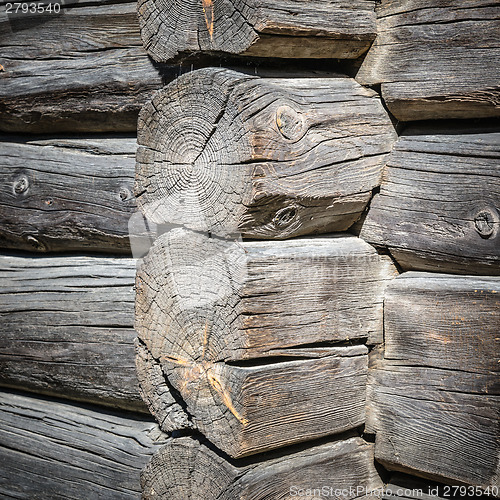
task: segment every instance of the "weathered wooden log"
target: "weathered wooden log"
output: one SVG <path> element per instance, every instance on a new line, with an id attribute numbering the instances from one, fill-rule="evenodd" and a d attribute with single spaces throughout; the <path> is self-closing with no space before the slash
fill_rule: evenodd
<path id="1" fill-rule="evenodd" d="M 107 258 L 72 256 L 48 258 L 19 257 L 1 255 L 0 260 L 0 278 L 2 285 L 0 292 L 0 385 L 139 411 L 146 411 L 139 395 L 134 365 L 133 326 L 135 260 L 126 258 Z"/>
<path id="2" fill-rule="evenodd" d="M 374 245 L 386 245 L 396 260 L 404 269 L 423 270 L 469 274 L 500 274 L 500 217 L 498 209 L 500 205 L 500 179 L 498 167 L 500 156 L 500 133 L 489 129 L 483 130 L 451 129 L 425 130 L 413 127 L 401 137 L 389 158 L 380 193 L 374 197 L 361 231 L 360 236 Z"/>
<path id="3" fill-rule="evenodd" d="M 255 57 L 310 58 L 357 58 L 368 49 L 376 34 L 375 17 L 375 2 L 371 0 L 335 0 L 331 1 L 313 0 L 305 4 L 287 0 L 276 2 L 268 0 L 260 1 L 224 0 L 220 2 L 205 0 L 198 2 L 187 0 L 182 2 L 151 0 L 141 0 L 137 5 L 143 43 L 148 52 L 156 61 L 167 62 L 193 52 L 226 53 Z"/>
<path id="4" fill-rule="evenodd" d="M 367 431 L 376 433 L 375 457 L 388 469 L 402 471 L 450 484 L 465 484 L 484 488 L 498 486 L 498 466 L 500 454 L 500 433 L 498 425 L 500 406 L 498 327 L 500 323 L 500 278 L 488 277 L 464 277 L 453 275 L 418 273 L 405 273 L 392 282 L 386 292 L 384 307 L 385 325 L 385 359 L 381 352 L 372 359 L 370 370 L 372 382 L 369 386 Z"/>
<path id="5" fill-rule="evenodd" d="M 151 63 L 142 47 L 134 2 L 96 5 L 75 3 L 61 7 L 60 13 L 28 14 L 2 14 L 0 21 L 0 131 L 41 133 L 54 132 L 78 132 L 135 131 L 138 112 L 153 90 L 162 87 L 162 79 Z"/>
<path id="6" fill-rule="evenodd" d="M 268 455 L 265 462 L 229 461 L 204 443 L 189 437 L 168 440 L 166 445 L 156 453 L 141 475 L 144 500 L 160 499 L 209 500 L 257 500 L 300 497 L 309 498 L 324 496 L 335 498 L 350 498 L 369 497 L 369 492 L 381 489 L 382 483 L 373 464 L 373 446 L 360 438 L 346 436 L 344 440 L 319 444 L 297 450 L 293 453 Z"/>
<path id="7" fill-rule="evenodd" d="M 500 57 L 498 34 L 500 27 L 500 11 L 497 3 L 486 0 L 469 0 L 460 2 L 459 8 L 454 0 L 408 0 L 404 1 L 384 0 L 377 8 L 377 37 L 355 78 L 364 85 L 381 84 L 382 96 L 392 114 L 402 121 L 447 118 L 467 118 L 500 116 L 500 69 L 497 62 Z"/>
<path id="8" fill-rule="evenodd" d="M 160 236 L 138 270 L 135 326 L 141 342 L 137 364 L 141 383 L 151 410 L 166 431 L 193 426 L 198 429 L 229 455 L 237 457 L 353 428 L 363 422 L 367 347 L 353 343 L 382 341 L 382 307 L 383 291 L 396 272 L 389 257 L 378 255 L 372 247 L 354 236 L 303 238 L 284 241 L 236 241 L 217 239 L 178 228 Z M 189 419 L 178 419 L 184 409 Z"/>
<path id="9" fill-rule="evenodd" d="M 154 453 L 164 445 L 166 436 L 160 432 L 157 425 L 147 417 L 133 416 L 125 413 L 103 412 L 94 407 L 78 406 L 53 399 L 31 398 L 24 395 L 0 392 L 0 459 L 2 463 L 0 470 L 0 494 L 2 498 L 31 499 L 54 499 L 59 498 L 79 500 L 97 498 L 114 500 L 137 499 L 140 494 L 140 472 Z"/>
<path id="10" fill-rule="evenodd" d="M 53 139 L 22 141 L 17 137 L 8 141 L 0 142 L 2 153 L 0 160 L 0 195 L 2 199 L 0 210 L 0 247 L 46 252 L 51 251 L 86 250 L 119 253 L 130 253 L 128 222 L 137 206 L 132 195 L 136 144 L 135 138 L 106 139 Z"/>
<path id="11" fill-rule="evenodd" d="M 375 249 L 362 240 L 351 235 L 301 238 L 282 241 L 234 241 L 214 238 L 178 228 L 160 236 L 138 269 L 135 326 L 140 338 L 149 345 L 155 359 L 166 354 L 197 359 L 204 350 L 212 361 L 235 361 L 273 356 L 288 356 L 313 344 L 328 345 L 351 340 L 364 340 L 371 344 L 383 341 L 382 308 L 384 289 L 397 273 L 389 257 L 377 254 Z"/>
<path id="12" fill-rule="evenodd" d="M 259 238 L 283 238 L 305 234 L 346 230 L 359 216 L 371 197 L 371 190 L 379 185 L 384 160 L 395 140 L 394 128 L 377 95 L 348 78 L 260 78 L 218 68 L 208 68 L 185 74 L 157 93 L 141 112 L 139 120 L 136 183 L 137 202 L 147 217 L 157 224 L 181 224 L 194 229 L 222 235 L 236 233 Z"/>

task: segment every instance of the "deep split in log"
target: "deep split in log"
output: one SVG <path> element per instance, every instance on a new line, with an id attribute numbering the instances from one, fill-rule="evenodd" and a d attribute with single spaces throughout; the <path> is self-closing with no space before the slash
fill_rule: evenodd
<path id="1" fill-rule="evenodd" d="M 167 430 L 195 426 L 230 456 L 241 456 L 353 428 L 363 423 L 367 348 L 360 342 L 382 342 L 382 293 L 396 272 L 389 257 L 378 255 L 372 247 L 354 236 L 302 238 L 284 241 L 238 241 L 218 239 L 178 228 L 160 236 L 137 272 L 136 326 L 141 343 L 137 359 L 139 378 L 152 412 Z M 181 407 L 186 411 L 188 421 L 179 418 Z"/>
<path id="2" fill-rule="evenodd" d="M 453 118 L 469 119 L 500 116 L 500 67 L 497 62 L 500 57 L 498 34 L 500 27 L 500 15 L 497 3 L 489 0 L 469 0 L 458 3 L 452 0 L 439 1 L 431 0 L 384 0 L 377 8 L 377 37 L 355 78 L 364 85 L 381 84 L 382 97 L 393 115 L 401 121 Z"/>
<path id="3" fill-rule="evenodd" d="M 370 199 L 372 190 L 379 185 L 384 161 L 396 138 L 394 128 L 376 93 L 347 78 L 259 78 L 223 69 L 208 68 L 185 74 L 157 93 L 141 112 L 139 120 L 136 183 L 138 204 L 148 218 L 158 224 L 181 224 L 193 229 L 223 235 L 235 233 L 258 238 L 283 238 L 305 234 L 347 230 L 357 219 Z"/>
<path id="4" fill-rule="evenodd" d="M 388 469 L 401 471 L 450 484 L 467 484 L 485 488 L 499 486 L 498 466 L 500 455 L 498 416 L 500 407 L 498 326 L 500 322 L 500 278 L 418 273 L 410 272 L 402 275 L 392 282 L 386 291 L 385 302 L 385 357 L 382 350 L 370 360 L 368 395 L 367 431 L 376 433 L 375 457 Z"/>
<path id="5" fill-rule="evenodd" d="M 345 436 L 343 440 L 321 444 L 316 443 L 309 447 L 275 456 L 267 456 L 264 462 L 229 461 L 204 443 L 189 437 L 170 440 L 163 448 L 156 453 L 141 475 L 144 500 L 170 499 L 197 500 L 201 498 L 208 500 L 258 500 L 299 497 L 310 498 L 322 491 L 335 498 L 370 498 L 369 492 L 382 489 L 383 484 L 374 466 L 372 445 L 357 437 Z M 335 495 L 336 490 L 344 490 L 348 493 L 344 496 Z"/>
<path id="6" fill-rule="evenodd" d="M 405 270 L 419 270 L 471 274 L 491 274 L 496 275 L 500 273 L 500 179 L 498 165 L 500 158 L 500 134 L 497 128 L 474 129 L 441 127 L 433 129 L 411 128 L 401 136 L 388 160 L 380 192 L 372 201 L 361 231 L 360 236 L 372 244 L 387 246 L 395 259 Z"/>
<path id="7" fill-rule="evenodd" d="M 357 58 L 367 50 L 375 36 L 375 2 L 371 0 L 313 0 L 306 3 L 289 0 L 272 1 L 240 0 L 188 0 L 178 1 L 142 0 L 137 4 L 142 37 L 146 50 L 156 61 L 165 62 L 193 52 L 225 53 L 256 57 L 301 58 Z"/>
<path id="8" fill-rule="evenodd" d="M 135 260 L 128 258 L 94 257 L 87 256 L 23 257 L 2 255 L 0 259 L 0 280 L 2 284 L 0 296 L 0 385 L 9 387 L 143 412 L 147 411 L 139 394 L 134 364 L 134 287 Z"/>

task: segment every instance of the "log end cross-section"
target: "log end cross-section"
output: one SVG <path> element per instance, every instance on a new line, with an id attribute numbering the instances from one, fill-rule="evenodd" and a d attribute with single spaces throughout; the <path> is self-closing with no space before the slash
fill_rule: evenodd
<path id="1" fill-rule="evenodd" d="M 139 119 L 136 185 L 137 202 L 145 215 L 157 224 L 180 224 L 193 229 L 220 235 L 234 234 L 267 239 L 346 230 L 357 220 L 371 197 L 372 190 L 379 185 L 384 161 L 396 138 L 392 124 L 376 93 L 347 78 L 258 78 L 223 69 L 208 68 L 184 75 L 157 93 L 143 109 Z"/>

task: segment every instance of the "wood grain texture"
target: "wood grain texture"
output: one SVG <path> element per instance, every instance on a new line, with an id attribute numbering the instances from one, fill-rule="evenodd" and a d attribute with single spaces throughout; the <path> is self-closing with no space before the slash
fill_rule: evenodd
<path id="1" fill-rule="evenodd" d="M 9 15 L 2 13 L 0 19 L 0 56 L 2 67 L 0 74 L 0 130 L 10 132 L 46 133 L 51 132 L 84 132 L 135 131 L 138 111 L 154 90 L 162 87 L 162 80 L 142 48 L 134 1 L 128 3 L 62 6 L 60 14 L 25 14 Z"/>
<path id="2" fill-rule="evenodd" d="M 79 406 L 52 399 L 34 398 L 12 393 L 0 393 L 0 457 L 2 464 L 0 471 L 0 495 L 4 498 L 11 498 L 31 500 L 68 499 L 76 500 L 99 499 L 119 500 L 140 498 L 140 472 L 154 453 L 164 444 L 166 436 L 160 432 L 157 425 L 147 417 L 141 417 L 125 413 L 103 412 L 93 407 Z"/>
<path id="3" fill-rule="evenodd" d="M 21 257 L 1 255 L 0 260 L 2 288 L 0 292 L 0 385 L 139 411 L 146 411 L 139 395 L 134 363 L 133 331 L 135 260 L 126 258 L 69 256 L 48 258 L 38 257 Z"/>
<path id="4" fill-rule="evenodd" d="M 364 241 L 351 235 L 301 238 L 283 241 L 238 241 L 217 239 L 179 228 L 160 236 L 138 269 L 135 326 L 139 336 L 150 348 L 155 359 L 166 354 L 197 359 L 204 351 L 212 361 L 236 361 L 273 356 L 289 356 L 314 344 L 333 345 L 351 340 L 366 341 L 371 344 L 383 341 L 382 306 L 384 290 L 397 273 L 389 257 L 380 255 Z"/>
<path id="5" fill-rule="evenodd" d="M 137 5 L 143 43 L 148 52 L 156 61 L 166 62 L 194 52 L 225 53 L 259 57 L 306 58 L 357 58 L 367 50 L 375 36 L 375 2 L 371 0 L 314 0 L 306 3 L 289 0 L 270 1 L 240 0 L 225 0 L 217 2 L 210 0 L 199 2 L 188 0 L 179 1 L 141 0 Z"/>
<path id="6" fill-rule="evenodd" d="M 283 238 L 305 234 L 346 230 L 358 218 L 371 196 L 372 189 L 379 185 L 383 163 L 396 138 L 393 127 L 376 93 L 362 87 L 350 78 L 259 78 L 224 69 L 209 68 L 185 74 L 157 93 L 143 109 L 139 118 L 136 187 L 139 206 L 150 220 L 158 224 L 181 224 L 194 229 L 221 235 L 236 233 L 255 238 Z"/>
<path id="7" fill-rule="evenodd" d="M 265 462 L 246 463 L 241 461 L 228 461 L 204 443 L 188 437 L 169 440 L 165 447 L 155 453 L 151 461 L 141 475 L 144 500 L 161 499 L 167 500 L 174 499 L 195 500 L 202 498 L 209 500 L 257 500 L 300 497 L 301 498 L 312 498 L 312 491 L 324 488 L 326 492 L 359 487 L 369 491 L 381 488 L 382 483 L 375 469 L 373 461 L 373 446 L 358 437 L 348 437 L 340 441 L 313 445 L 288 454 L 276 455 L 268 455 Z M 348 497 L 354 499 L 355 494 Z"/>
<path id="8" fill-rule="evenodd" d="M 392 282 L 386 291 L 385 304 L 385 356 L 375 356 L 371 361 L 371 382 L 368 393 L 368 407 L 372 407 L 372 414 L 368 416 L 367 428 L 369 432 L 376 432 L 375 457 L 388 469 L 402 471 L 450 484 L 462 484 L 486 487 L 499 485 L 499 468 L 500 447 L 498 420 L 500 409 L 499 364 L 500 278 L 418 273 L 405 273 Z"/>
<path id="9" fill-rule="evenodd" d="M 0 157 L 0 247 L 42 252 L 82 250 L 130 254 L 129 231 L 128 222 L 136 208 L 133 189 L 136 142 L 135 138 L 107 139 L 103 138 L 23 140 L 19 138 L 12 138 L 8 141 L 0 142 L 2 153 Z"/>
<path id="10" fill-rule="evenodd" d="M 380 256 L 368 244 L 353 236 L 302 238 L 283 241 L 238 241 L 213 238 L 178 228 L 160 236 L 138 270 L 135 325 L 141 344 L 137 363 L 145 400 L 165 431 L 194 426 L 230 456 L 239 457 L 349 429 L 363 423 L 367 348 L 350 342 L 382 342 L 382 302 L 384 289 L 397 272 L 388 257 Z M 181 408 L 188 417 L 187 421 L 180 419 Z"/>
<path id="11" fill-rule="evenodd" d="M 500 135 L 498 128 L 470 129 L 460 127 L 453 129 L 446 128 L 434 129 L 412 128 L 405 132 L 398 142 L 388 161 L 379 195 L 375 195 L 359 236 L 373 244 L 387 246 L 396 260 L 404 269 L 423 270 L 468 274 L 491 274 L 496 275 L 500 273 L 500 213 L 500 180 L 498 166 L 500 155 Z"/>
<path id="12" fill-rule="evenodd" d="M 356 77 L 359 82 L 365 85 L 382 84 L 382 95 L 390 111 L 397 119 L 405 121 L 430 119 L 495 117 L 500 115 L 500 98 L 499 93 L 500 69 L 497 63 L 500 56 L 500 9 L 497 1 L 485 0 L 465 0 L 458 3 L 452 0 L 383 0 L 377 8 L 377 38 L 367 55 Z"/>

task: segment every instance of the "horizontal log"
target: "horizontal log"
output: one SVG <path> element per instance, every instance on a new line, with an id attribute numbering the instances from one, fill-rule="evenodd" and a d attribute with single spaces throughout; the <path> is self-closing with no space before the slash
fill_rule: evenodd
<path id="1" fill-rule="evenodd" d="M 351 340 L 361 340 L 373 344 L 383 341 L 382 308 L 384 289 L 397 274 L 390 257 L 377 254 L 375 249 L 362 240 L 351 235 L 301 238 L 283 241 L 239 241 L 218 239 L 178 228 L 160 236 L 138 269 L 135 326 L 139 336 L 150 348 L 155 359 L 165 354 L 197 359 L 204 351 L 214 361 L 238 361 L 273 356 L 290 356 L 314 344 L 330 345 Z"/>
<path id="2" fill-rule="evenodd" d="M 238 241 L 213 238 L 179 228 L 160 236 L 138 270 L 135 326 L 140 340 L 137 362 L 139 377 L 145 399 L 165 431 L 194 426 L 229 455 L 238 457 L 353 428 L 364 421 L 364 401 L 367 348 L 350 342 L 382 342 L 382 304 L 384 289 L 397 272 L 388 257 L 378 255 L 372 247 L 354 236 L 302 238 L 283 241 Z"/>
<path id="3" fill-rule="evenodd" d="M 0 459 L 2 463 L 0 470 L 0 495 L 4 498 L 27 499 L 53 499 L 60 498 L 78 500 L 97 498 L 114 500 L 137 499 L 140 495 L 140 473 L 151 457 L 164 444 L 166 436 L 160 432 L 157 425 L 147 417 L 132 416 L 125 413 L 103 412 L 93 407 L 79 406 L 52 399 L 33 398 L 11 393 L 0 393 Z"/>
<path id="4" fill-rule="evenodd" d="M 139 411 L 146 411 L 139 395 L 134 363 L 133 331 L 135 263 L 134 259 L 72 256 L 47 258 L 41 257 L 20 257 L 1 255 L 0 262 L 2 287 L 0 291 L 0 385 Z"/>
<path id="5" fill-rule="evenodd" d="M 132 193 L 135 160 L 136 140 L 132 138 L 51 139 L 23 141 L 19 138 L 0 142 L 2 153 L 0 160 L 0 194 L 2 201 L 0 208 L 0 247 L 35 251 L 40 252 L 86 250 L 130 254 L 129 231 L 129 221 L 137 207 Z"/>
<path id="6" fill-rule="evenodd" d="M 258 57 L 305 58 L 357 58 L 368 49 L 376 34 L 374 0 L 313 0 L 305 4 L 288 0 L 278 2 L 229 0 L 222 2 L 207 0 L 202 2 L 188 1 L 178 4 L 172 0 L 163 3 L 158 0 L 142 0 L 137 4 L 143 42 L 148 52 L 156 61 L 165 62 L 193 52 L 224 53 Z"/>
<path id="7" fill-rule="evenodd" d="M 479 118 L 500 116 L 500 69 L 497 62 L 500 57 L 498 34 L 500 27 L 500 16 L 497 4 L 488 0 L 463 0 L 458 8 L 453 0 L 440 1 L 430 0 L 408 0 L 403 2 L 388 0 L 377 6 L 377 37 L 355 78 L 364 85 L 381 84 L 382 96 L 392 114 L 401 121 L 447 118 Z"/>
<path id="8" fill-rule="evenodd" d="M 392 282 L 386 292 L 384 307 L 385 337 L 385 357 L 380 354 L 372 359 L 370 370 L 372 378 L 368 394 L 368 405 L 371 409 L 367 424 L 367 431 L 376 433 L 375 457 L 388 469 L 406 472 L 450 484 L 465 484 L 484 488 L 498 486 L 498 467 L 500 452 L 498 418 L 500 407 L 498 328 L 500 321 L 500 278 L 418 273 L 405 273 Z"/>
<path id="9" fill-rule="evenodd" d="M 0 130 L 10 132 L 46 133 L 51 132 L 84 132 L 135 131 L 138 112 L 154 90 L 162 87 L 162 79 L 142 49 L 135 2 L 93 5 L 75 3 L 61 6 L 61 13 L 27 14 L 2 14 L 0 21 L 0 56 L 2 63 L 0 79 Z"/>
<path id="10" fill-rule="evenodd" d="M 433 130 L 414 127 L 403 134 L 389 158 L 379 196 L 375 195 L 359 235 L 372 244 L 387 246 L 395 259 L 405 270 L 424 270 L 468 274 L 500 274 L 500 215 L 498 209 L 500 205 L 500 178 L 498 168 L 500 153 L 500 134 L 497 129 L 468 129 L 461 127 L 452 129 L 447 127 Z"/>
<path id="11" fill-rule="evenodd" d="M 204 443 L 189 437 L 168 440 L 166 445 L 156 453 L 141 475 L 144 500 L 161 499 L 176 499 L 195 500 L 202 498 L 209 500 L 226 500 L 247 499 L 258 500 L 284 498 L 310 498 L 322 496 L 326 493 L 333 498 L 357 498 L 382 487 L 382 483 L 373 464 L 373 446 L 358 437 L 348 437 L 344 440 L 315 445 L 287 454 L 266 456 L 267 460 L 263 462 L 246 463 L 230 462 Z M 335 495 L 335 490 L 347 490 L 343 496 Z"/>
<path id="12" fill-rule="evenodd" d="M 208 68 L 185 74 L 157 93 L 143 109 L 139 118 L 136 187 L 139 206 L 150 220 L 158 224 L 181 224 L 193 229 L 221 235 L 236 233 L 258 238 L 283 238 L 305 234 L 346 230 L 355 222 L 370 199 L 372 190 L 379 185 L 384 161 L 396 138 L 393 126 L 376 93 L 346 78 L 261 78 L 219 68 Z"/>

